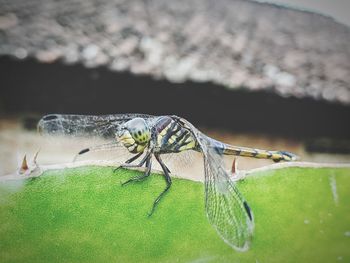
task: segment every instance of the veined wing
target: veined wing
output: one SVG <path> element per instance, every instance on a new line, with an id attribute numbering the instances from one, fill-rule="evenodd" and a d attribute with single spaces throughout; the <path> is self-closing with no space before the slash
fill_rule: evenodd
<path id="1" fill-rule="evenodd" d="M 222 156 L 204 140 L 201 143 L 203 151 L 205 175 L 205 186 L 206 210 L 209 220 L 226 242 L 237 250 L 244 251 L 248 249 L 254 226 L 252 213 L 248 205 L 236 187 L 234 182 L 230 178 L 225 168 L 223 161 Z"/>
<path id="2" fill-rule="evenodd" d="M 38 129 L 40 133 L 49 134 L 66 135 L 79 136 L 90 135 L 103 137 L 107 138 L 114 137 L 118 126 L 136 117 L 140 117 L 149 120 L 155 118 L 155 117 L 151 115 L 141 114 L 124 114 L 100 115 L 74 115 L 54 114 L 44 116 L 39 122 L 38 125 Z"/>
<path id="3" fill-rule="evenodd" d="M 164 161 L 171 172 L 173 176 L 187 177 L 198 180 L 197 175 L 198 168 L 196 164 L 200 162 L 197 161 L 201 161 L 202 157 L 201 153 L 194 151 L 190 150 L 188 151 L 184 151 L 177 153 L 163 154 L 162 157 L 163 161 Z"/>
<path id="4" fill-rule="evenodd" d="M 228 173 L 225 169 L 222 156 L 219 150 L 216 146 L 216 142 L 200 132 L 191 124 L 185 120 L 181 119 L 192 131 L 198 142 L 204 157 L 205 181 L 205 198 L 207 215 L 210 222 L 224 240 L 227 243 L 235 249 L 240 251 L 244 251 L 248 249 L 254 226 L 253 217 L 252 213 L 247 203 L 242 196 L 231 179 Z"/>

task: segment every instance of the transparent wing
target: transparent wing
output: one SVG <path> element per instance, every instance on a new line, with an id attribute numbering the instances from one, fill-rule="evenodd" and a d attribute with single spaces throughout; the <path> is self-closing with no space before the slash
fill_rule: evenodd
<path id="1" fill-rule="evenodd" d="M 78 136 L 90 135 L 94 136 L 98 136 L 106 138 L 110 138 L 115 136 L 115 133 L 118 126 L 135 117 L 140 117 L 149 120 L 155 118 L 154 116 L 142 114 L 126 114 L 104 115 L 97 116 L 91 115 L 70 115 L 52 114 L 44 116 L 39 122 L 38 125 L 38 129 L 40 133 L 47 134 L 67 135 Z"/>
<path id="2" fill-rule="evenodd" d="M 205 188 L 206 210 L 209 220 L 220 235 L 227 243 L 236 249 L 244 251 L 248 249 L 254 225 L 253 220 L 252 213 L 248 205 L 236 187 L 234 182 L 230 178 L 228 173 L 225 169 L 222 157 L 216 150 L 206 145 L 203 150 L 205 175 Z"/>
<path id="3" fill-rule="evenodd" d="M 205 182 L 205 192 L 206 212 L 210 222 L 224 240 L 227 243 L 235 249 L 241 251 L 247 250 L 252 236 L 254 225 L 252 213 L 248 205 L 236 187 L 225 168 L 222 155 L 220 153 L 220 145 L 215 141 L 206 136 L 199 131 L 191 124 L 185 120 L 181 120 L 189 126 L 198 142 L 204 158 Z"/>
<path id="4" fill-rule="evenodd" d="M 75 156 L 73 160 L 74 161 L 94 157 L 103 157 L 104 160 L 109 159 L 124 162 L 134 154 L 129 153 L 125 147 L 116 141 L 112 140 L 114 141 L 102 144 L 100 144 L 94 145 L 87 148 L 85 148 L 79 151 Z"/>
<path id="5" fill-rule="evenodd" d="M 122 164 L 126 162 L 129 158 L 133 157 L 135 154 L 130 153 L 124 146 L 118 145 L 112 146 L 108 146 L 104 147 L 104 145 L 96 145 L 91 147 L 83 149 L 82 151 L 74 156 L 73 161 L 92 160 L 96 160 L 113 161 L 113 162 Z M 83 151 L 87 149 L 89 149 L 90 150 L 82 153 L 84 154 L 79 154 Z M 138 163 L 139 160 L 137 160 L 133 163 Z M 139 159 L 142 159 L 142 155 L 141 158 Z"/>
<path id="6" fill-rule="evenodd" d="M 202 162 L 202 154 L 195 151 L 183 151 L 179 153 L 163 154 L 162 157 L 163 161 L 170 170 L 173 176 L 178 176 L 195 180 L 199 181 L 203 179 Z"/>

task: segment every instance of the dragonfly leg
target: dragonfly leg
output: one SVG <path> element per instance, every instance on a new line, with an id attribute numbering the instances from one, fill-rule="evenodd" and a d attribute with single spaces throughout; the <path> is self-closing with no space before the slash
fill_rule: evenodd
<path id="1" fill-rule="evenodd" d="M 123 186 L 131 182 L 137 181 L 141 181 L 148 177 L 150 174 L 151 171 L 152 159 L 150 154 L 148 158 L 146 161 L 146 170 L 142 175 L 133 177 L 126 181 L 122 183 L 122 187 Z"/>
<path id="2" fill-rule="evenodd" d="M 157 160 L 161 166 L 164 173 L 164 175 L 166 182 L 166 187 L 162 192 L 156 199 L 153 204 L 152 208 L 148 215 L 149 216 L 151 216 L 155 210 L 156 207 L 162 198 L 169 189 L 170 189 L 172 182 L 171 178 L 168 171 L 169 170 L 166 166 L 161 159 L 159 154 L 154 154 Z"/>
<path id="3" fill-rule="evenodd" d="M 143 165 L 147 160 L 148 156 L 152 155 L 150 153 L 149 151 L 140 162 L 139 164 L 131 164 L 131 162 L 132 162 L 139 158 L 143 153 L 144 152 L 141 152 L 129 159 L 123 164 L 113 170 L 115 173 L 118 169 L 123 168 L 128 168 L 139 167 L 143 166 Z"/>
<path id="4" fill-rule="evenodd" d="M 141 152 L 137 154 L 126 161 L 124 162 L 128 164 L 131 163 L 140 157 L 143 153 L 144 152 Z"/>

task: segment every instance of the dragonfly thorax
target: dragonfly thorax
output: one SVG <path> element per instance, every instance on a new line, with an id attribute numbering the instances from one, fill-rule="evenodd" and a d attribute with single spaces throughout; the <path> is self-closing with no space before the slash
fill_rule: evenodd
<path id="1" fill-rule="evenodd" d="M 127 148 L 129 152 L 136 153 L 142 152 L 148 144 L 151 138 L 151 132 L 146 122 L 143 118 L 134 118 L 121 126 L 116 135 L 117 139 Z"/>

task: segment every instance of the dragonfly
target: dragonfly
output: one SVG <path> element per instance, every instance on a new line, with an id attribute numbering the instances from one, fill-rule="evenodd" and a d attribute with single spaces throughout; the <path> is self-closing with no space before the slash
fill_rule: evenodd
<path id="1" fill-rule="evenodd" d="M 231 155 L 266 159 L 270 159 L 276 162 L 283 161 L 294 161 L 298 158 L 295 154 L 285 151 L 274 151 L 235 146 L 224 143 L 209 137 L 200 131 L 186 119 L 172 115 L 156 116 L 144 114 L 81 115 L 50 114 L 43 117 L 38 124 L 39 133 L 71 135 L 75 136 L 89 134 L 112 139 L 110 143 L 94 146 L 81 150 L 77 156 L 102 149 L 110 149 L 119 146 L 125 147 L 132 156 L 121 167 L 145 167 L 145 172 L 126 181 L 122 185 L 143 180 L 150 176 L 153 156 L 160 165 L 162 169 L 166 184 L 165 188 L 155 200 L 149 215 L 152 215 L 163 196 L 169 191 L 172 183 L 169 169 L 162 158 L 165 154 L 174 154 L 186 151 L 196 151 L 202 154 L 204 162 L 205 209 L 209 221 L 224 241 L 236 250 L 243 251 L 248 249 L 252 239 L 254 227 L 254 219 L 252 210 L 238 189 L 231 175 L 225 168 L 223 161 L 223 155 Z"/>

